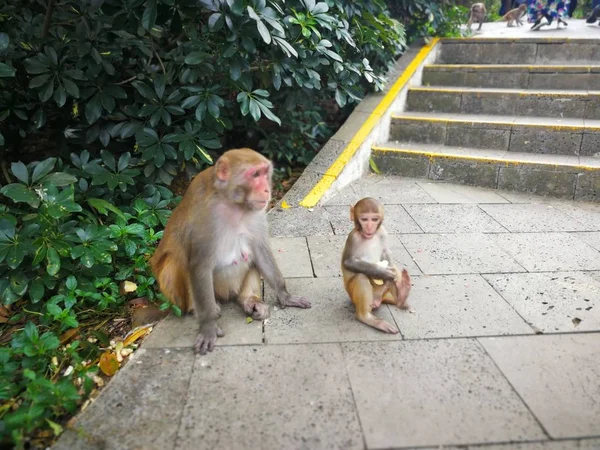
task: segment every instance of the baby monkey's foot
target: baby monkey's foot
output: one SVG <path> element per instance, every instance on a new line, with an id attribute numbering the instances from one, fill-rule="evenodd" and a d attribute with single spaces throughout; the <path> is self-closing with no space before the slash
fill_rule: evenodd
<path id="1" fill-rule="evenodd" d="M 398 295 L 396 301 L 396 306 L 402 309 L 408 309 L 407 301 L 409 293 L 411 289 L 411 282 L 410 277 L 406 269 L 403 269 L 401 275 L 394 280 L 396 287 Z"/>

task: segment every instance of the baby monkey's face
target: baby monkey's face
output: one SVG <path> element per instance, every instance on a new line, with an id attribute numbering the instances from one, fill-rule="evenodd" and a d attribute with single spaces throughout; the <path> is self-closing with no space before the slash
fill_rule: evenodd
<path id="1" fill-rule="evenodd" d="M 375 234 L 379 227 L 381 223 L 381 216 L 377 213 L 364 213 L 359 215 L 359 223 L 361 227 L 361 232 L 362 236 L 366 239 L 371 239 Z"/>

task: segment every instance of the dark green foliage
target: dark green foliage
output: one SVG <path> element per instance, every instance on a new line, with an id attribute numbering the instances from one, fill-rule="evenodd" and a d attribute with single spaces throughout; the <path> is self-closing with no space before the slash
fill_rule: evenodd
<path id="1" fill-rule="evenodd" d="M 475 2 L 467 2 L 467 6 L 461 5 L 459 1 L 447 0 L 386 0 L 392 16 L 399 20 L 405 25 L 407 34 L 411 38 L 436 36 L 443 37 L 461 37 L 460 25 L 465 24 L 468 18 L 470 4 Z"/>
<path id="2" fill-rule="evenodd" d="M 384 1 L 354 2 L 347 0 L 303 1 L 227 0 L 127 0 L 67 0 L 54 5 L 48 31 L 44 36 L 45 8 L 37 2 L 10 0 L 0 10 L 5 25 L 0 51 L 7 64 L 0 67 L 0 111 L 6 152 L 13 155 L 28 150 L 31 142 L 40 137 L 50 138 L 62 150 L 88 148 L 94 155 L 103 147 L 116 154 L 127 150 L 141 157 L 138 166 L 147 182 L 166 183 L 187 163 L 196 168 L 211 163 L 219 148 L 250 144 L 259 145 L 259 140 L 284 124 L 289 133 L 314 128 L 324 117 L 323 108 L 329 99 L 335 99 L 340 107 L 359 101 L 370 84 L 379 89 L 383 81 L 380 76 L 401 52 L 405 37 L 401 26 L 386 16 Z M 295 163 L 296 155 L 291 151 L 282 159 Z M 279 144 L 285 148 L 285 133 L 280 134 Z M 305 140 L 319 140 L 317 135 L 309 134 Z"/>

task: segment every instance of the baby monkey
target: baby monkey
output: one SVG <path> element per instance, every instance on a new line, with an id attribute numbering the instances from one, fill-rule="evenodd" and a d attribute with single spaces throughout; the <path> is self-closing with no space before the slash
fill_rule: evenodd
<path id="1" fill-rule="evenodd" d="M 523 25 L 522 18 L 526 14 L 527 4 L 522 4 L 517 7 L 511 10 L 505 14 L 502 18 L 503 20 L 507 21 L 507 27 L 513 27 L 515 22 L 517 26 Z"/>
<path id="2" fill-rule="evenodd" d="M 346 290 L 356 308 L 356 316 L 358 320 L 368 325 L 385 332 L 395 334 L 399 332 L 395 327 L 372 314 L 372 310 L 377 308 L 383 303 L 393 304 L 402 309 L 408 309 L 407 300 L 411 287 L 411 281 L 408 273 L 405 268 L 400 272 L 393 264 L 387 242 L 387 233 L 382 224 L 384 216 L 383 204 L 372 198 L 363 198 L 350 208 L 350 218 L 354 221 L 355 227 L 348 235 L 343 252 L 341 266 L 344 284 Z"/>

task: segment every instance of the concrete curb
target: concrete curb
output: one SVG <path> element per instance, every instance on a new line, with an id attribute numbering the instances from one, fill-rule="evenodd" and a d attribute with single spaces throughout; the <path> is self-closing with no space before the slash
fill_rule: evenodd
<path id="1" fill-rule="evenodd" d="M 397 61 L 387 75 L 388 79 L 396 81 L 388 84 L 382 92 L 368 94 L 356 107 L 343 125 L 320 151 L 293 186 L 278 204 L 284 208 L 301 206 L 307 208 L 313 207 L 327 200 L 353 181 L 358 179 L 368 170 L 372 144 L 378 142 L 387 142 L 389 135 L 392 112 L 403 110 L 409 86 L 415 86 L 420 84 L 424 63 L 434 61 L 437 55 L 439 39 L 435 38 L 428 44 L 421 42 L 412 45 Z"/>

